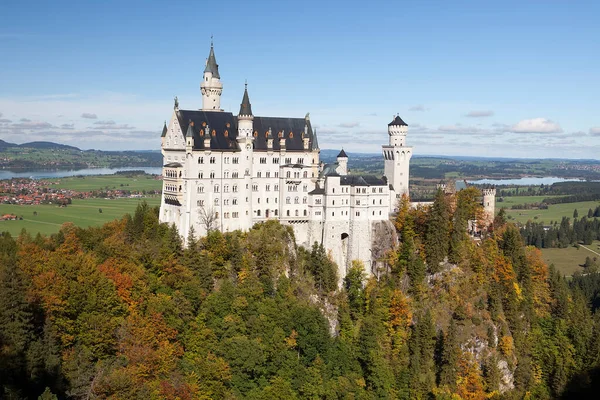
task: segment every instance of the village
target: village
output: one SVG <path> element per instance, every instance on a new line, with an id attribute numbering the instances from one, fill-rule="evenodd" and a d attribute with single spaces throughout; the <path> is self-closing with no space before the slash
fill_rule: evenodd
<path id="1" fill-rule="evenodd" d="M 26 179 L 22 178 L 18 179 L 13 179 L 0 181 L 0 204 L 32 205 L 49 204 L 56 204 L 64 207 L 71 203 L 71 199 L 75 198 L 79 199 L 104 198 L 112 199 L 117 198 L 139 198 L 146 195 L 159 194 L 161 190 L 145 190 L 111 189 L 84 191 L 77 191 L 70 189 L 51 187 L 61 183 L 61 181 Z"/>

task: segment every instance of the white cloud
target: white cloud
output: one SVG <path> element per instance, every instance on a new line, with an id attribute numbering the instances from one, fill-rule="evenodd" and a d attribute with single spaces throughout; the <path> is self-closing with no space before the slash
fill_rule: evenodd
<path id="1" fill-rule="evenodd" d="M 592 136 L 600 136 L 600 126 L 596 127 L 591 127 L 589 130 L 589 134 Z"/>
<path id="2" fill-rule="evenodd" d="M 360 122 L 343 122 L 345 123 L 341 123 L 337 126 L 344 128 L 354 128 L 359 126 L 360 124 Z"/>
<path id="3" fill-rule="evenodd" d="M 479 134 L 488 133 L 489 131 L 484 129 L 472 126 L 464 126 L 460 124 L 455 124 L 453 125 L 443 125 L 438 128 L 438 131 L 445 133 L 471 134 Z"/>
<path id="4" fill-rule="evenodd" d="M 81 116 L 81 118 L 90 119 L 97 119 L 97 115 L 94 113 L 82 113 Z"/>
<path id="5" fill-rule="evenodd" d="M 467 117 L 476 118 L 477 118 L 493 116 L 494 115 L 494 111 L 490 110 L 476 110 L 468 112 L 465 116 Z"/>
<path id="6" fill-rule="evenodd" d="M 51 123 L 47 122 L 33 122 L 27 119 L 23 119 L 20 121 L 24 121 L 24 122 L 12 124 L 10 127 L 14 129 L 20 129 L 35 130 L 44 129 L 55 128 Z"/>
<path id="7" fill-rule="evenodd" d="M 559 124 L 545 118 L 535 118 L 531 119 L 523 120 L 514 125 L 510 127 L 509 132 L 518 133 L 562 133 L 563 131 Z"/>
<path id="8" fill-rule="evenodd" d="M 408 110 L 411 111 L 416 111 L 418 112 L 425 111 L 427 110 L 424 105 L 420 104 L 421 105 L 416 105 L 409 108 Z"/>
<path id="9" fill-rule="evenodd" d="M 116 123 L 115 121 L 111 120 L 103 120 L 95 122 L 93 123 L 96 125 L 115 125 Z"/>

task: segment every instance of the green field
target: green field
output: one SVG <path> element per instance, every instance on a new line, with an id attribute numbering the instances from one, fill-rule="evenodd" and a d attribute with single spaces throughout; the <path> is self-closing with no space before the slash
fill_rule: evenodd
<path id="1" fill-rule="evenodd" d="M 551 205 L 545 210 L 540 210 L 536 209 L 532 210 L 514 210 L 506 209 L 507 216 L 510 216 L 509 220 L 524 223 L 530 220 L 537 222 L 541 222 L 548 224 L 552 221 L 560 221 L 563 216 L 571 218 L 573 217 L 573 211 L 577 208 L 580 217 L 587 216 L 588 211 L 590 208 L 593 210 L 600 205 L 600 201 L 588 201 L 586 202 L 568 203 Z M 496 203 L 496 208 L 498 211 L 504 206 L 509 204 L 506 201 L 502 203 Z"/>
<path id="2" fill-rule="evenodd" d="M 508 209 L 514 205 L 525 204 L 538 203 L 542 202 L 545 198 L 552 198 L 563 197 L 561 196 L 505 196 L 502 202 L 497 201 L 495 206 L 499 209 L 505 207 Z"/>
<path id="3" fill-rule="evenodd" d="M 131 199 L 127 198 L 119 199 L 73 199 L 72 204 L 62 208 L 55 205 L 16 205 L 0 204 L 0 215 L 13 214 L 23 217 L 23 220 L 11 221 L 0 221 L 0 231 L 8 231 L 15 237 L 24 228 L 33 235 L 38 233 L 47 234 L 56 233 L 64 222 L 72 222 L 79 227 L 99 226 L 107 222 L 121 217 L 127 213 L 133 213 L 139 202 L 145 201 L 152 206 L 160 205 L 160 196 L 141 199 Z M 37 217 L 32 214 L 37 211 Z M 98 212 L 101 207 L 102 213 Z"/>
<path id="4" fill-rule="evenodd" d="M 132 177 L 117 175 L 100 175 L 96 176 L 86 176 L 62 178 L 50 180 L 53 182 L 60 182 L 60 183 L 48 186 L 54 188 L 68 189 L 81 192 L 99 190 L 115 189 L 136 191 L 149 190 L 161 190 L 162 186 L 162 180 L 158 180 L 150 175 L 140 175 Z"/>
<path id="5" fill-rule="evenodd" d="M 558 271 L 567 276 L 571 276 L 576 272 L 584 272 L 584 268 L 580 265 L 584 264 L 586 257 L 598 257 L 600 260 L 600 255 L 594 253 L 600 253 L 600 241 L 596 241 L 591 244 L 593 245 L 580 246 L 579 249 L 574 246 L 570 246 L 566 248 L 556 248 L 542 249 L 542 252 L 544 260 L 548 265 L 554 264 Z"/>

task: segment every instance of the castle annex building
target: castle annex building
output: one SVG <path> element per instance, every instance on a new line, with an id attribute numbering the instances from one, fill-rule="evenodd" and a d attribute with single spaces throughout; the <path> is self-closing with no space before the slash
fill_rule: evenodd
<path id="1" fill-rule="evenodd" d="M 323 244 L 340 268 L 339 275 L 343 277 L 352 260 L 362 260 L 369 274 L 374 268 L 373 242 L 379 239 L 376 233 L 389 224 L 389 214 L 395 210 L 400 196 L 408 192 L 409 168 L 412 148 L 406 146 L 407 124 L 398 116 L 388 125 L 389 143 L 383 147 L 385 170 L 383 177 L 352 175 L 348 173 L 346 153 L 342 150 L 333 164 L 321 164 L 317 134 L 311 124 L 309 114 L 300 118 L 254 116 L 247 87 L 244 91 L 238 115 L 222 110 L 220 100 L 223 88 L 212 44 L 201 84 L 202 108 L 198 110 L 181 110 L 176 98 L 170 121 L 163 128 L 161 143 L 163 158 L 163 195 L 160 211 L 160 221 L 175 225 L 182 237 L 186 238 L 192 227 L 198 235 L 205 235 L 210 228 L 223 231 L 248 230 L 256 223 L 273 219 L 292 226 L 298 243 L 308 248 L 315 242 Z"/>

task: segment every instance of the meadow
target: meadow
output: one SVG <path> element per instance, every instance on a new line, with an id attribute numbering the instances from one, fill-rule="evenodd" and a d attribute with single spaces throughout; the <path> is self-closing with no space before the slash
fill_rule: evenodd
<path id="1" fill-rule="evenodd" d="M 541 249 L 544 261 L 549 265 L 554 264 L 558 271 L 567 276 L 571 276 L 577 272 L 586 272 L 582 266 L 585 263 L 586 257 L 596 258 L 600 259 L 600 255 L 595 253 L 600 253 L 600 241 L 594 241 L 591 245 L 581 246 L 578 248 L 574 246 L 570 246 L 566 248 L 555 248 Z"/>
<path id="2" fill-rule="evenodd" d="M 519 203 L 517 202 L 510 203 L 507 199 L 517 199 L 513 201 L 520 201 L 516 198 L 511 198 L 507 197 L 504 202 L 496 203 L 496 207 L 497 213 L 502 207 L 506 207 L 506 211 L 509 221 L 525 223 L 529 220 L 536 222 L 542 222 L 549 225 L 551 221 L 561 221 L 562 217 L 567 217 L 572 219 L 574 210 L 577 209 L 580 217 L 587 216 L 588 210 L 591 209 L 593 210 L 600 205 L 600 201 L 591 201 L 548 205 L 548 209 L 512 210 L 508 209 L 514 204 L 533 203 L 538 196 L 524 196 L 525 199 L 530 198 L 530 200 L 526 200 Z"/>
<path id="3" fill-rule="evenodd" d="M 18 235 L 24 228 L 33 235 L 39 233 L 48 235 L 58 232 L 62 224 L 66 222 L 71 222 L 80 227 L 99 226 L 107 222 L 121 217 L 127 213 L 133 214 L 139 202 L 145 201 L 152 206 L 160 206 L 160 196 L 137 199 L 124 198 L 118 199 L 73 199 L 71 204 L 66 207 L 59 207 L 55 205 L 18 205 L 0 204 L 0 215 L 13 214 L 23 218 L 22 220 L 10 221 L 0 221 L 0 231 L 7 231 L 14 236 Z"/>
<path id="4" fill-rule="evenodd" d="M 59 182 L 48 187 L 75 190 L 73 191 L 83 192 L 97 190 L 110 190 L 114 189 L 121 190 L 140 191 L 161 190 L 162 186 L 162 180 L 155 179 L 152 175 L 138 175 L 134 176 L 114 175 L 98 175 L 94 176 L 81 176 L 52 179 L 48 181 Z"/>

